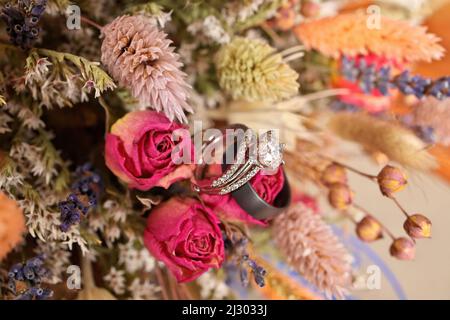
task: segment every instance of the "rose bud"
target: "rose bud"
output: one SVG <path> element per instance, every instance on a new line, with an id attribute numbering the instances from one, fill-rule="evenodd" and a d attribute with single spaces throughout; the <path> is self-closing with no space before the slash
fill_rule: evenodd
<path id="1" fill-rule="evenodd" d="M 333 163 L 333 164 L 328 165 L 322 173 L 321 182 L 327 186 L 329 186 L 336 183 L 347 184 L 347 177 L 345 169 L 341 166 Z"/>
<path id="2" fill-rule="evenodd" d="M 410 239 L 408 238 L 403 237 L 395 239 L 390 248 L 390 254 L 395 257 L 401 260 L 410 260 L 414 259 L 415 255 L 415 246 L 414 242 Z"/>
<path id="3" fill-rule="evenodd" d="M 413 238 L 430 238 L 431 236 L 431 221 L 426 217 L 420 214 L 416 214 L 412 215 L 406 220 L 404 224 L 404 228 L 408 235 Z"/>
<path id="4" fill-rule="evenodd" d="M 395 193 L 400 191 L 404 189 L 407 183 L 407 179 L 405 173 L 401 169 L 388 165 L 387 164 L 380 172 L 377 177 L 378 184 L 383 195 L 390 197 Z"/>
<path id="5" fill-rule="evenodd" d="M 357 224 L 356 228 L 356 232 L 359 238 L 363 241 L 367 242 L 371 242 L 379 239 L 382 238 L 382 226 L 377 220 L 370 216 L 366 216 Z"/>
<path id="6" fill-rule="evenodd" d="M 339 210 L 344 210 L 348 208 L 348 206 L 352 204 L 353 200 L 353 193 L 347 185 L 345 184 L 336 183 L 336 184 L 331 185 L 329 191 L 328 199 L 331 206 Z"/>

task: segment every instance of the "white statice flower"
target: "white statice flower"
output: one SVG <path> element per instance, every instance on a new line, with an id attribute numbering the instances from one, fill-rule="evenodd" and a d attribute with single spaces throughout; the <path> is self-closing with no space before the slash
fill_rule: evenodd
<path id="1" fill-rule="evenodd" d="M 161 28 L 164 28 L 168 22 L 170 22 L 172 18 L 172 10 L 168 12 L 161 11 L 157 14 L 156 14 L 149 16 L 150 21 L 154 24 Z"/>
<path id="2" fill-rule="evenodd" d="M 20 143 L 14 144 L 11 148 L 10 153 L 10 157 L 20 162 L 25 161 L 30 165 L 29 168 L 33 176 L 41 176 L 45 173 L 46 169 L 45 163 L 43 163 L 41 155 L 44 148 L 33 145 L 31 145 L 25 142 Z"/>
<path id="3" fill-rule="evenodd" d="M 199 41 L 202 42 L 202 39 L 204 43 L 214 42 L 220 44 L 225 44 L 231 41 L 230 35 L 226 32 L 221 23 L 215 16 L 211 15 L 200 21 L 197 21 L 189 25 L 187 29 L 192 35 L 199 37 Z"/>
<path id="4" fill-rule="evenodd" d="M 140 257 L 143 262 L 143 267 L 144 271 L 148 272 L 152 272 L 154 270 L 156 263 L 156 262 L 155 258 L 151 255 L 150 254 L 148 250 L 144 247 L 140 252 Z"/>
<path id="5" fill-rule="evenodd" d="M 138 244 L 142 249 L 136 249 L 134 239 L 124 244 L 119 244 L 119 264 L 124 265 L 125 269 L 128 273 L 133 273 L 139 270 L 143 270 L 146 272 L 152 272 L 155 267 L 155 260 L 153 256 L 151 256 L 147 249 L 140 244 Z"/>
<path id="6" fill-rule="evenodd" d="M 9 127 L 9 123 L 13 121 L 13 118 L 3 111 L 1 111 L 0 116 L 0 134 L 3 134 L 11 131 L 11 128 Z"/>
<path id="7" fill-rule="evenodd" d="M 106 221 L 103 215 L 99 214 L 90 214 L 88 217 L 88 221 L 89 227 L 93 229 L 94 231 L 99 232 L 97 231 L 103 232 L 105 228 L 106 224 Z"/>
<path id="8" fill-rule="evenodd" d="M 112 218 L 115 222 L 119 222 L 123 223 L 126 221 L 127 213 L 127 209 L 120 205 L 117 201 L 109 199 L 104 202 L 103 207 L 103 208 L 107 210 L 107 212 L 108 216 Z"/>
<path id="9" fill-rule="evenodd" d="M 160 287 L 153 284 L 148 280 L 143 280 L 141 283 L 141 279 L 135 278 L 132 282 L 130 286 L 129 285 L 128 290 L 131 294 L 131 299 L 136 300 L 154 300 L 158 299 L 157 294 L 161 291 Z"/>
<path id="10" fill-rule="evenodd" d="M 138 250 L 134 248 L 132 241 L 130 241 L 125 244 L 119 244 L 119 264 L 123 265 L 125 266 L 125 270 L 129 273 L 133 273 L 139 270 L 142 266 L 139 256 L 139 252 Z"/>
<path id="11" fill-rule="evenodd" d="M 258 11 L 262 4 L 264 4 L 265 0 L 252 0 L 249 4 L 240 7 L 238 11 L 238 17 L 239 21 L 244 21 L 255 14 Z"/>
<path id="12" fill-rule="evenodd" d="M 9 112 L 13 115 L 20 119 L 24 127 L 31 130 L 35 130 L 40 128 L 44 128 L 45 124 L 38 115 L 37 115 L 27 106 L 18 103 L 10 102 L 2 108 Z"/>
<path id="13" fill-rule="evenodd" d="M 110 246 L 117 240 L 120 238 L 121 234 L 121 229 L 116 225 L 109 225 L 105 228 L 104 233 L 104 234 L 106 238 L 107 245 Z"/>
<path id="14" fill-rule="evenodd" d="M 45 58 L 41 58 L 37 59 L 35 65 L 31 68 L 27 68 L 25 74 L 25 84 L 29 84 L 33 82 L 40 82 L 45 80 L 49 71 L 49 67 L 53 64 L 46 57 Z"/>
<path id="15" fill-rule="evenodd" d="M 125 290 L 125 271 L 121 270 L 117 270 L 115 267 L 111 267 L 111 268 L 108 274 L 103 277 L 104 280 L 114 293 L 120 295 L 124 294 Z"/>
<path id="16" fill-rule="evenodd" d="M 209 298 L 217 300 L 221 300 L 227 297 L 230 293 L 230 289 L 225 283 L 225 282 L 220 279 L 215 275 L 213 271 L 209 271 L 200 276 L 197 281 L 201 289 L 200 294 L 203 299 L 209 299 Z"/>

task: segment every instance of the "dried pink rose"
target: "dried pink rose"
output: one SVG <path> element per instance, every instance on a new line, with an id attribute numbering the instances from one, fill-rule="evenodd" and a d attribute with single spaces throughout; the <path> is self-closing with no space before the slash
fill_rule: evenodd
<path id="1" fill-rule="evenodd" d="M 156 259 L 161 260 L 174 275 L 179 282 L 185 282 L 192 281 L 211 268 L 220 268 L 224 258 L 224 245 L 222 233 L 219 227 L 220 221 L 208 207 L 191 198 L 182 199 L 175 197 L 151 210 L 144 235 L 144 242 L 149 251 Z"/>
<path id="2" fill-rule="evenodd" d="M 176 142 L 171 138 L 174 131 L 186 127 L 171 121 L 162 114 L 149 110 L 147 111 L 137 111 L 129 113 L 115 123 L 111 129 L 111 133 L 106 136 L 105 157 L 106 164 L 112 172 L 132 188 L 146 191 L 155 186 L 167 188 L 174 182 L 191 177 L 193 168 L 189 164 L 177 165 L 172 157 L 176 156 L 182 159 L 184 150 L 192 150 L 191 140 L 182 138 Z M 182 146 L 189 144 L 186 148 Z"/>

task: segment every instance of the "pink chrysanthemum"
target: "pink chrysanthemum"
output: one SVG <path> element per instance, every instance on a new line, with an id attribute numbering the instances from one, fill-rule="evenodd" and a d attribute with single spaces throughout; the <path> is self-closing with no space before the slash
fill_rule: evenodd
<path id="1" fill-rule="evenodd" d="M 158 29 L 149 19 L 141 15 L 135 16 L 126 15 L 117 18 L 112 22 L 104 27 L 102 32 L 104 37 L 101 49 L 102 55 L 101 60 L 113 77 L 123 86 L 130 88 L 132 93 L 139 101 L 141 108 L 152 108 L 159 112 L 164 112 L 170 120 L 177 119 L 182 122 L 187 122 L 185 111 L 193 112 L 187 101 L 189 85 L 185 81 L 185 74 L 179 69 L 183 66 L 171 45 L 172 41 L 168 39 L 166 34 Z"/>

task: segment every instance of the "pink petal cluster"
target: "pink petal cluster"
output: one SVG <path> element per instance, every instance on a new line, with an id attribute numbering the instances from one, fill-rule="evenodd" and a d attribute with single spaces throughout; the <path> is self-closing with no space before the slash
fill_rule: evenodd
<path id="1" fill-rule="evenodd" d="M 149 19 L 142 15 L 132 16 L 125 15 L 117 18 L 112 22 L 104 27 L 102 31 L 104 38 L 101 49 L 102 54 L 101 61 L 107 68 L 109 72 L 121 85 L 130 89 L 134 97 L 138 99 L 142 109 L 151 108 L 163 113 L 171 120 L 177 119 L 182 122 L 187 122 L 184 111 L 192 112 L 192 108 L 188 105 L 187 101 L 189 86 L 185 80 L 186 75 L 181 70 L 182 64 L 179 60 L 179 56 L 174 51 L 171 40 L 167 39 L 167 35 L 156 27 Z"/>

